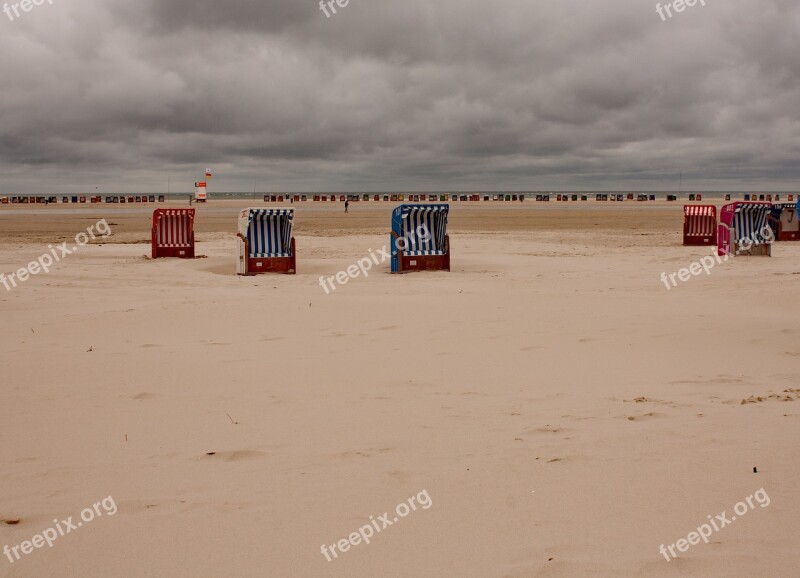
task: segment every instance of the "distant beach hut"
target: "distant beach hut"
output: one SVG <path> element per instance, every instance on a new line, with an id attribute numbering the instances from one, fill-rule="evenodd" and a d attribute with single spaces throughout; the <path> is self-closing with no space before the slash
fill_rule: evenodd
<path id="1" fill-rule="evenodd" d="M 69 197 L 65 196 L 63 196 L 62 199 L 62 203 L 69 203 Z"/>
<path id="2" fill-rule="evenodd" d="M 734 202 L 722 207 L 720 214 L 720 223 L 718 227 L 718 253 L 721 257 L 727 254 L 734 255 L 756 255 L 771 256 L 771 240 L 768 236 L 769 231 L 767 221 L 773 205 L 765 202 Z"/>
<path id="3" fill-rule="evenodd" d="M 394 209 L 392 216 L 392 230 L 390 239 L 391 253 L 391 269 L 393 273 L 429 270 L 439 270 L 450 271 L 450 244 L 447 232 L 449 205 L 443 204 L 409 205 L 405 204 Z"/>
<path id="4" fill-rule="evenodd" d="M 775 239 L 779 241 L 800 241 L 800 221 L 798 220 L 797 207 L 795 204 L 790 204 L 786 203 L 773 205 L 768 218 L 768 223 L 773 232 Z"/>
<path id="5" fill-rule="evenodd" d="M 194 222 L 195 216 L 195 209 L 156 209 L 153 214 L 151 243 L 153 259 L 168 257 L 185 258 L 194 258 L 195 254 Z"/>
<path id="6" fill-rule="evenodd" d="M 717 216 L 716 207 L 712 205 L 684 205 L 684 212 L 683 245 L 687 246 L 706 245 L 717 245 Z"/>
<path id="7" fill-rule="evenodd" d="M 292 235 L 294 214 L 294 208 L 246 208 L 239 213 L 238 226 L 238 243 L 239 257 L 236 271 L 240 275 L 252 275 L 264 273 L 273 273 L 296 274 L 296 266 L 295 240 Z"/>
<path id="8" fill-rule="evenodd" d="M 627 196 L 627 200 L 631 200 L 630 201 L 634 200 L 634 194 L 630 193 L 628 193 Z"/>
<path id="9" fill-rule="evenodd" d="M 3 204 L 9 204 L 9 197 L 5 196 L 1 197 L 0 198 L 0 203 Z"/>
<path id="10" fill-rule="evenodd" d="M 165 202 L 166 200 L 166 199 L 165 195 L 159 195 L 158 198 L 158 202 L 161 203 Z"/>

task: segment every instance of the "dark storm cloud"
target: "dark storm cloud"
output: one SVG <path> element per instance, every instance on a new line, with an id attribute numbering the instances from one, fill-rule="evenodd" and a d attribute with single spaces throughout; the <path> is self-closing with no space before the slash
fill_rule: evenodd
<path id="1" fill-rule="evenodd" d="M 327 19 L 314 0 L 55 1 L 38 7 L 14 21 L 0 19 L 0 71 L 5 85 L 0 97 L 0 161 L 5 168 L 0 190 L 46 190 L 56 181 L 64 186 L 159 190 L 169 174 L 186 191 L 207 165 L 215 167 L 217 190 L 247 190 L 256 178 L 261 188 L 280 190 L 655 188 L 674 186 L 679 171 L 699 188 L 791 187 L 800 176 L 799 62 L 793 45 L 800 26 L 800 6 L 789 0 L 708 0 L 662 23 L 650 0 L 544 1 L 409 0 L 389 3 L 354 0 Z"/>

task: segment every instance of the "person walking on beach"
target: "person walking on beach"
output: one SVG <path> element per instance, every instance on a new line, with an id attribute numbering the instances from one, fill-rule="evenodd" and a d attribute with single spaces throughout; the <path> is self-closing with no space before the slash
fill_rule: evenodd
<path id="1" fill-rule="evenodd" d="M 348 213 L 349 211 L 349 200 L 346 200 L 345 203 L 345 213 Z"/>

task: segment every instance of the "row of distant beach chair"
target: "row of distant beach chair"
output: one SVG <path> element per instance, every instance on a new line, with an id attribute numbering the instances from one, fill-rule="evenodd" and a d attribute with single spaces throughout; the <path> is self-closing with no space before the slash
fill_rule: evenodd
<path id="1" fill-rule="evenodd" d="M 524 202 L 527 195 L 521 194 L 403 194 L 358 194 L 342 195 L 270 194 L 263 197 L 265 203 L 304 202 L 311 200 L 315 202 L 353 202 L 366 201 L 403 202 L 477 202 L 481 201 Z M 61 203 L 145 203 L 166 202 L 166 195 L 106 196 L 73 196 L 61 196 Z M 594 194 L 595 201 L 657 201 L 656 194 L 602 194 Z M 58 203 L 58 196 L 0 196 L 0 204 L 17 203 Z M 554 198 L 557 202 L 580 201 L 585 202 L 590 200 L 590 194 L 536 194 L 531 197 L 538 202 L 550 202 Z M 781 194 L 744 194 L 744 201 L 765 201 L 769 202 L 781 200 Z M 703 200 L 703 194 L 688 194 L 688 202 L 699 202 Z M 665 198 L 669 201 L 678 201 L 678 195 L 667 194 Z M 793 194 L 789 194 L 787 200 L 791 202 L 795 199 Z M 732 196 L 726 193 L 725 200 L 730 201 Z"/>
<path id="2" fill-rule="evenodd" d="M 108 196 L 104 197 L 100 196 L 64 196 L 60 199 L 62 203 L 82 204 L 87 202 L 92 203 L 153 203 L 157 202 L 161 203 L 166 202 L 166 195 L 138 195 L 136 196 Z M 13 196 L 9 197 L 0 197 L 0 204 L 34 204 L 39 203 L 43 204 L 48 203 L 55 204 L 59 201 L 57 196 Z"/>
<path id="3" fill-rule="evenodd" d="M 449 204 L 410 205 L 404 204 L 394 209 L 391 221 L 391 269 L 393 273 L 429 270 L 450 271 L 450 241 L 447 232 Z M 237 246 L 238 250 L 237 275 L 251 275 L 266 273 L 296 274 L 297 270 L 296 242 L 293 234 L 294 208 L 247 208 L 239 212 L 237 231 Z M 195 209 L 156 209 L 153 214 L 151 242 L 153 259 L 168 257 L 191 259 L 195 257 L 195 237 L 194 233 Z"/>
<path id="4" fill-rule="evenodd" d="M 688 246 L 709 245 L 718 247 L 718 254 L 722 256 L 729 254 L 737 255 L 742 254 L 771 256 L 771 241 L 800 241 L 800 226 L 796 204 L 752 201 L 730 203 L 722 207 L 718 225 L 716 207 L 712 205 L 684 205 L 684 221 L 683 244 Z"/>

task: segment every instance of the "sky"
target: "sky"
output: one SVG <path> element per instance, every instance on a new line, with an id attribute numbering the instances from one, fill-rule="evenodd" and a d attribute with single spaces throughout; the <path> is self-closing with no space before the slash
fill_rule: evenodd
<path id="1" fill-rule="evenodd" d="M 317 0 L 39 0 L 25 13 L 13 0 L 0 17 L 0 193 L 190 191 L 208 166 L 215 173 L 209 191 L 292 191 L 677 190 L 682 173 L 683 190 L 800 190 L 800 3 L 795 0 L 707 0 L 678 12 L 650 0 L 350 0 L 322 11 Z"/>

